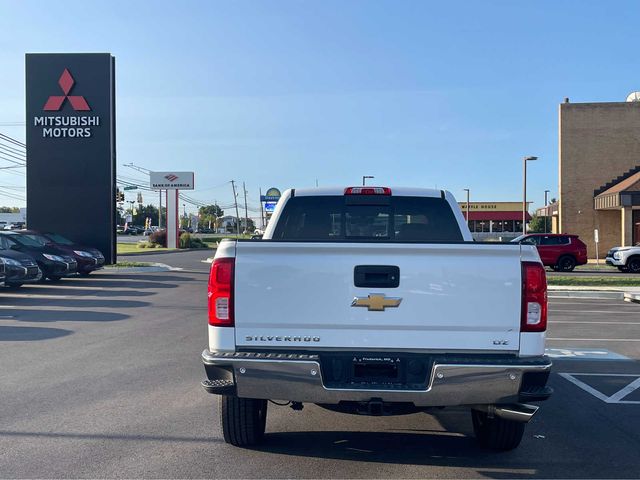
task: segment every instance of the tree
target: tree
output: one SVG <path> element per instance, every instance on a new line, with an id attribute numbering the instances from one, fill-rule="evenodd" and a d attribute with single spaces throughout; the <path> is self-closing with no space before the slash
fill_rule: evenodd
<path id="1" fill-rule="evenodd" d="M 531 219 L 529 223 L 528 233 L 545 233 L 545 217 L 541 217 L 534 214 Z"/>
<path id="2" fill-rule="evenodd" d="M 132 223 L 135 225 L 140 225 L 144 226 L 144 222 L 149 218 L 151 219 L 151 225 L 158 225 L 158 207 L 151 205 L 138 205 L 135 209 L 136 214 L 133 215 L 133 219 Z M 162 218 L 166 218 L 167 210 L 165 207 L 162 207 Z"/>
<path id="3" fill-rule="evenodd" d="M 20 209 L 17 207 L 10 207 L 2 206 L 4 207 L 0 207 L 0 213 L 20 213 Z"/>
<path id="4" fill-rule="evenodd" d="M 255 226 L 254 221 L 250 218 L 248 219 L 248 223 L 246 226 L 245 232 L 248 233 L 253 233 L 255 230 Z M 243 221 L 240 223 L 243 224 L 247 223 L 244 218 Z"/>
<path id="5" fill-rule="evenodd" d="M 199 225 L 203 227 L 208 228 L 210 224 L 213 228 L 216 224 L 217 219 L 218 219 L 224 215 L 224 211 L 216 204 L 213 204 L 200 207 L 198 213 L 199 211 Z"/>

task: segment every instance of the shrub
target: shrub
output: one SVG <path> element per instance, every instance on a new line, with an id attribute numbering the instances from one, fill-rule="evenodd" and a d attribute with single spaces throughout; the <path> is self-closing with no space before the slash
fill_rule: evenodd
<path id="1" fill-rule="evenodd" d="M 180 235 L 179 244 L 180 248 L 207 248 L 206 243 L 202 240 L 198 238 L 192 236 L 186 232 Z"/>
<path id="2" fill-rule="evenodd" d="M 146 242 L 142 242 L 137 245 L 139 249 L 140 248 L 146 248 L 148 247 L 148 243 Z"/>
<path id="3" fill-rule="evenodd" d="M 190 248 L 192 242 L 191 235 L 187 232 L 180 234 L 179 243 L 179 248 Z"/>
<path id="4" fill-rule="evenodd" d="M 155 244 L 156 248 L 163 247 L 167 247 L 167 234 L 166 230 L 159 230 L 152 233 L 149 237 L 149 243 Z"/>

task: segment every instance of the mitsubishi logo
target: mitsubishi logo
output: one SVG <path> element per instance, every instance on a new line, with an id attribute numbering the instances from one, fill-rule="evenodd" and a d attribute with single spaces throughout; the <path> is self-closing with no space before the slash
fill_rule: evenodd
<path id="1" fill-rule="evenodd" d="M 62 107 L 66 99 L 68 99 L 72 107 L 76 111 L 90 111 L 91 109 L 83 96 L 68 95 L 75 83 L 75 81 L 68 69 L 65 68 L 58 81 L 58 83 L 64 95 L 60 96 L 49 96 L 49 97 L 43 109 L 45 111 L 59 111 Z"/>
<path id="2" fill-rule="evenodd" d="M 350 305 L 353 307 L 367 307 L 369 311 L 383 311 L 387 308 L 395 308 L 399 306 L 403 298 L 391 297 L 386 297 L 385 294 L 370 294 L 366 297 L 355 297 Z"/>
<path id="3" fill-rule="evenodd" d="M 179 178 L 179 177 L 173 174 L 169 174 L 164 177 L 166 179 L 170 182 L 173 182 Z"/>

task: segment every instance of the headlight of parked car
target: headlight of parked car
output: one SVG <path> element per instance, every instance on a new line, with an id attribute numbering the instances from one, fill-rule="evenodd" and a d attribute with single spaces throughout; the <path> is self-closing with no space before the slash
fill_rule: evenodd
<path id="1" fill-rule="evenodd" d="M 620 252 L 614 252 L 613 257 L 614 259 L 618 260 L 622 257 L 621 256 Z"/>
<path id="2" fill-rule="evenodd" d="M 57 255 L 47 254 L 46 253 L 42 255 L 44 256 L 44 257 L 52 261 L 60 262 L 64 262 L 63 258 Z"/>
<path id="3" fill-rule="evenodd" d="M 7 265 L 13 266 L 22 267 L 22 264 L 19 262 L 13 259 L 9 258 L 4 258 L 4 263 Z"/>
<path id="4" fill-rule="evenodd" d="M 86 251 L 84 251 L 74 250 L 74 253 L 79 256 L 84 257 L 93 258 L 93 255 L 90 253 Z"/>

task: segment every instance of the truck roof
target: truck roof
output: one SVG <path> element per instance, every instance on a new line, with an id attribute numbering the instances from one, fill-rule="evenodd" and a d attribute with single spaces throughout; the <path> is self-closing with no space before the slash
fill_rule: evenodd
<path id="1" fill-rule="evenodd" d="M 349 185 L 342 187 L 330 187 L 308 188 L 295 189 L 295 196 L 329 196 L 344 195 L 345 188 L 352 187 L 357 187 L 360 185 Z M 407 196 L 430 197 L 442 197 L 442 190 L 426 188 L 402 187 L 390 187 L 393 196 Z M 367 185 L 369 189 L 377 186 Z"/>

